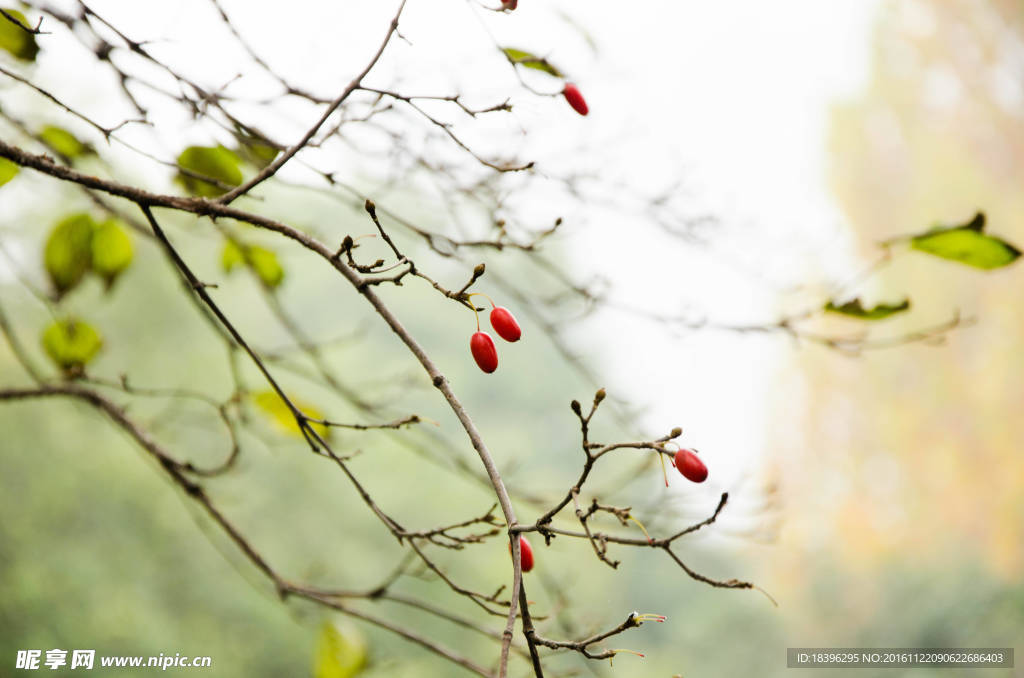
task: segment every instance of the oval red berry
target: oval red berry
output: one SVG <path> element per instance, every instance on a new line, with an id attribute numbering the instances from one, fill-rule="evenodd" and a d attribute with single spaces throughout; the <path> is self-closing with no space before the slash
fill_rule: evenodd
<path id="1" fill-rule="evenodd" d="M 490 322 L 497 334 L 507 341 L 512 342 L 518 341 L 521 337 L 522 333 L 519 325 L 515 318 L 509 310 L 503 307 L 495 307 L 490 314 Z"/>
<path id="2" fill-rule="evenodd" d="M 674 461 L 675 466 L 680 473 L 689 480 L 696 483 L 700 483 L 707 479 L 708 474 L 708 470 L 706 466 L 692 450 L 685 449 L 681 449 L 675 454 Z"/>
<path id="3" fill-rule="evenodd" d="M 525 537 L 521 536 L 520 539 L 521 563 L 521 569 L 524 573 L 532 570 L 534 565 L 534 558 L 532 548 L 531 546 Z M 511 542 L 508 548 L 511 556 Z"/>
<path id="4" fill-rule="evenodd" d="M 478 331 L 472 335 L 470 345 L 472 355 L 480 369 L 486 373 L 492 373 L 497 369 L 498 363 L 498 358 L 495 346 L 492 338 L 486 332 Z"/>
<path id="5" fill-rule="evenodd" d="M 587 115 L 589 110 L 585 100 L 579 90 L 574 84 L 568 83 L 563 90 L 563 96 L 572 108 L 579 114 L 583 116 Z"/>

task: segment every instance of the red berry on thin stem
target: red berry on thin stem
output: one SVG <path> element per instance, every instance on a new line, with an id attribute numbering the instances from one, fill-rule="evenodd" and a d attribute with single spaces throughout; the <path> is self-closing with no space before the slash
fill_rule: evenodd
<path id="1" fill-rule="evenodd" d="M 479 368 L 486 373 L 491 373 L 495 371 L 498 365 L 498 358 L 495 346 L 493 340 L 490 335 L 485 332 L 479 331 L 472 335 L 470 344 L 471 352 Z"/>
<path id="2" fill-rule="evenodd" d="M 583 116 L 587 115 L 589 110 L 585 100 L 576 85 L 567 82 L 564 87 L 562 94 L 571 107 L 579 114 Z"/>
<path id="3" fill-rule="evenodd" d="M 704 463 L 697 456 L 693 450 L 685 449 L 680 449 L 676 454 L 674 460 L 674 464 L 677 469 L 684 477 L 693 482 L 698 483 L 705 481 L 708 475 L 708 470 Z"/>
<path id="4" fill-rule="evenodd" d="M 534 558 L 532 548 L 525 536 L 520 536 L 521 566 L 521 571 L 525 573 L 531 571 L 534 565 Z M 510 555 L 512 550 L 511 543 L 509 543 L 509 549 Z"/>
<path id="5" fill-rule="evenodd" d="M 501 5 L 502 3 L 502 9 L 511 11 L 517 9 L 517 0 L 502 0 Z"/>
<path id="6" fill-rule="evenodd" d="M 519 325 L 510 311 L 503 307 L 495 307 L 490 314 L 490 322 L 497 334 L 507 341 L 512 342 L 518 341 L 521 337 L 522 333 Z"/>

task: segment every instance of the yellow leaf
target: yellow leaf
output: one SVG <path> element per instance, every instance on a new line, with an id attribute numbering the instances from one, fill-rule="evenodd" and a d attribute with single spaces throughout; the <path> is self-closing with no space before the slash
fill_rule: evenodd
<path id="1" fill-rule="evenodd" d="M 253 403 L 269 416 L 279 430 L 292 435 L 302 437 L 302 433 L 291 410 L 276 392 L 272 390 L 267 390 L 252 395 Z M 289 399 L 303 414 L 312 419 L 322 420 L 324 416 L 321 410 L 301 400 L 289 395 Z M 321 424 L 311 423 L 312 429 L 325 439 L 329 434 L 329 428 Z"/>
<path id="2" fill-rule="evenodd" d="M 20 172 L 20 166 L 5 158 L 0 158 L 0 186 L 2 186 L 15 177 Z"/>
<path id="3" fill-rule="evenodd" d="M 221 266 L 224 272 L 229 273 L 237 266 L 243 264 L 245 259 L 242 249 L 232 239 L 225 242 L 221 257 Z"/>
<path id="4" fill-rule="evenodd" d="M 314 670 L 314 678 L 352 678 L 362 672 L 367 664 L 367 644 L 361 633 L 353 626 L 325 622 L 320 630 Z"/>

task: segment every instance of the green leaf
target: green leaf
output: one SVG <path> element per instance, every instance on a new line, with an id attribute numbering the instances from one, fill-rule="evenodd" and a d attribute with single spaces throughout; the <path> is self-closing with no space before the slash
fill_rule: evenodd
<path id="1" fill-rule="evenodd" d="M 5 50 L 17 58 L 26 61 L 34 61 L 39 51 L 34 35 L 11 22 L 7 17 L 0 15 L 0 49 Z M 9 8 L 3 8 L 6 13 L 20 21 L 23 26 L 31 26 L 24 15 L 20 11 Z"/>
<path id="2" fill-rule="evenodd" d="M 367 644 L 361 633 L 351 625 L 340 626 L 326 621 L 322 626 L 319 635 L 314 671 L 314 678 L 352 678 L 360 674 L 367 665 Z"/>
<path id="3" fill-rule="evenodd" d="M 828 312 L 840 314 L 864 320 L 880 320 L 908 310 L 911 304 L 908 298 L 894 304 L 879 304 L 871 308 L 865 308 L 858 297 L 841 305 L 837 305 L 831 300 L 825 305 L 824 310 Z"/>
<path id="4" fill-rule="evenodd" d="M 236 242 L 232 240 L 228 240 L 225 244 L 221 256 L 221 267 L 226 273 L 230 273 L 233 269 L 245 262 L 244 254 L 242 250 Z"/>
<path id="5" fill-rule="evenodd" d="M 16 176 L 20 170 L 20 166 L 13 162 L 5 158 L 0 158 L 0 186 L 3 186 Z"/>
<path id="6" fill-rule="evenodd" d="M 251 246 L 246 249 L 246 260 L 256 273 L 264 285 L 271 288 L 277 287 L 284 280 L 284 270 L 280 263 L 276 254 L 272 250 L 257 246 Z"/>
<path id="7" fill-rule="evenodd" d="M 95 154 L 95 150 L 89 145 L 82 142 L 69 131 L 58 126 L 48 125 L 40 131 L 39 136 L 42 141 L 60 155 L 68 159 L 74 159 L 81 156 Z"/>
<path id="8" fill-rule="evenodd" d="M 49 236 L 44 249 L 44 265 L 59 297 L 77 285 L 90 268 L 92 255 L 92 235 L 97 226 L 90 214 L 82 213 L 68 216 L 56 224 Z"/>
<path id="9" fill-rule="evenodd" d="M 279 151 L 272 146 L 253 141 L 247 144 L 240 145 L 238 151 L 240 157 L 250 164 L 261 170 L 271 163 L 276 157 Z"/>
<path id="10" fill-rule="evenodd" d="M 234 126 L 234 136 L 238 143 L 236 152 L 241 159 L 261 170 L 271 163 L 279 151 L 264 137 L 259 133 L 236 122 Z"/>
<path id="11" fill-rule="evenodd" d="M 43 332 L 41 340 L 45 352 L 56 365 L 65 371 L 78 371 L 91 361 L 102 347 L 102 338 L 98 331 L 92 326 L 80 320 L 70 318 L 56 321 Z"/>
<path id="12" fill-rule="evenodd" d="M 276 287 L 283 282 L 285 273 L 276 254 L 271 250 L 258 246 L 252 246 L 229 240 L 225 245 L 221 255 L 221 265 L 223 270 L 228 273 L 243 263 L 252 269 L 263 284 L 270 288 Z"/>
<path id="13" fill-rule="evenodd" d="M 187 148 L 178 156 L 177 163 L 179 167 L 230 187 L 236 187 L 242 183 L 243 176 L 239 168 L 240 158 L 232 151 L 222 146 L 210 147 L 191 146 Z M 175 179 L 189 193 L 203 197 L 218 197 L 229 190 L 211 182 L 179 171 Z"/>
<path id="14" fill-rule="evenodd" d="M 130 265 L 133 259 L 133 246 L 125 227 L 117 219 L 108 219 L 97 225 L 93 232 L 91 247 L 91 260 L 92 270 L 103 278 L 108 288 L 112 286 L 117 277 Z"/>
<path id="15" fill-rule="evenodd" d="M 564 74 L 546 59 L 535 55 L 527 51 L 508 47 L 501 49 L 510 62 L 521 65 L 527 68 L 541 71 L 558 78 L 565 78 Z"/>
<path id="16" fill-rule="evenodd" d="M 239 135 L 239 145 L 236 153 L 246 162 L 261 170 L 272 162 L 279 152 L 276 148 L 254 137 L 246 135 Z"/>
<path id="17" fill-rule="evenodd" d="M 255 405 L 266 413 L 280 431 L 297 436 L 302 437 L 302 433 L 291 410 L 281 397 L 273 389 L 252 394 L 252 399 Z M 297 409 L 311 419 L 324 420 L 323 412 L 311 405 L 290 395 L 289 399 Z M 329 428 L 321 424 L 311 423 L 311 427 L 324 439 L 329 435 Z"/>
<path id="18" fill-rule="evenodd" d="M 1021 256 L 1021 251 L 1013 245 L 997 237 L 984 234 L 985 215 L 980 212 L 970 221 L 964 224 L 947 227 L 939 227 L 911 238 L 911 247 L 919 251 L 984 270 L 989 270 L 1009 265 Z"/>

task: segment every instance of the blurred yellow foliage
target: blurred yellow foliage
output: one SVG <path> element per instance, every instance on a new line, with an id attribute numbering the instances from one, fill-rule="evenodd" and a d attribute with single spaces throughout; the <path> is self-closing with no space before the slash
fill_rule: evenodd
<path id="1" fill-rule="evenodd" d="M 268 390 L 252 394 L 252 399 L 255 405 L 269 416 L 279 430 L 302 438 L 302 433 L 289 407 L 275 391 Z M 321 410 L 307 403 L 292 396 L 288 396 L 292 403 L 304 414 L 312 420 L 323 420 L 324 416 Z M 322 437 L 326 438 L 329 434 L 329 428 L 321 424 L 311 422 L 311 427 Z"/>
<path id="2" fill-rule="evenodd" d="M 1024 401 L 1024 309 L 1018 292 L 1024 288 L 1024 265 L 986 274 L 910 252 L 899 257 L 872 280 L 883 299 L 910 294 L 915 312 L 885 323 L 893 333 L 944 320 L 955 308 L 979 319 L 979 326 L 954 333 L 943 347 L 912 346 L 847 360 L 815 351 L 799 353 L 805 399 L 804 421 L 807 452 L 789 461 L 790 532 L 808 548 L 830 543 L 852 568 L 898 558 L 941 567 L 944 561 L 972 562 L 997 576 L 1016 578 L 1024 565 L 1024 419 L 1019 414 Z M 1024 237 L 1024 88 L 1010 56 L 1024 51 L 1024 5 L 1018 2 L 898 2 L 884 4 L 876 26 L 871 82 L 863 97 L 835 107 L 830 135 L 831 184 L 867 258 L 878 257 L 877 241 L 920 230 L 937 221 L 952 223 L 969 218 L 979 208 L 988 214 L 990 231 L 1020 245 Z"/>

